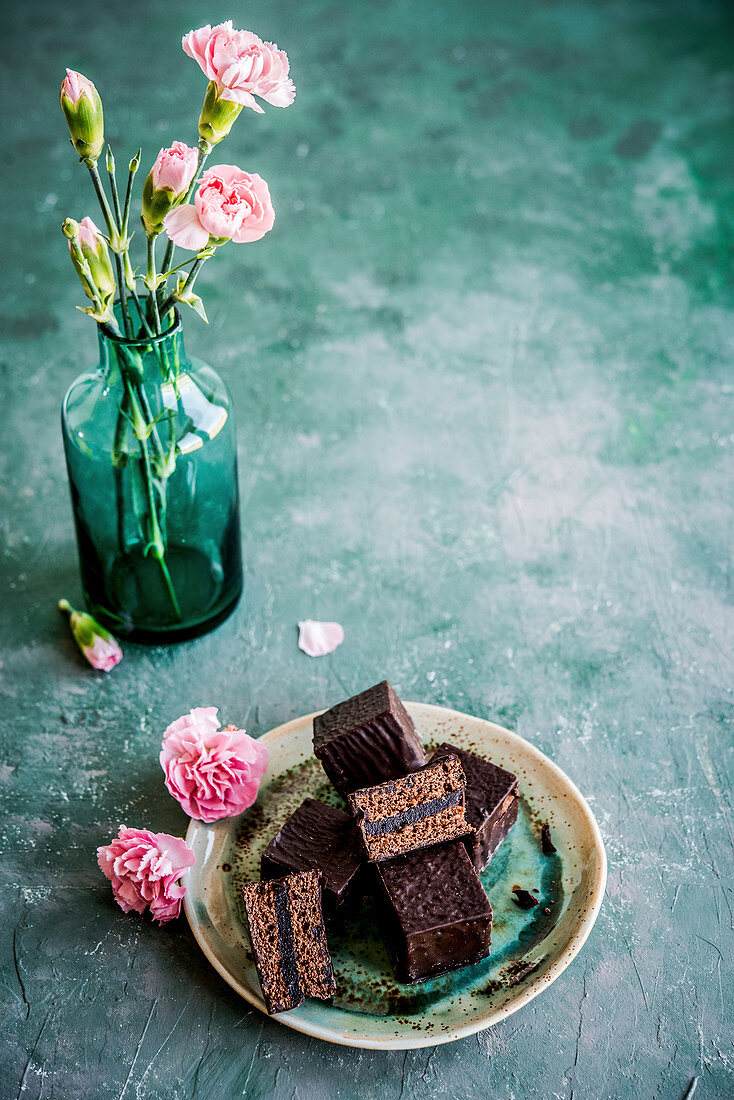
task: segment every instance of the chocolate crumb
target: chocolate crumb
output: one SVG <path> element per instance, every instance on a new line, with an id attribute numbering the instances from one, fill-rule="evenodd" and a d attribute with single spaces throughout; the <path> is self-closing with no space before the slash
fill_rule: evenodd
<path id="1" fill-rule="evenodd" d="M 541 831 L 541 845 L 543 854 L 547 856 L 556 853 L 557 850 L 551 839 L 549 825 L 547 822 L 542 824 Z"/>
<path id="2" fill-rule="evenodd" d="M 225 864 L 222 864 L 222 871 L 226 873 L 231 872 L 232 868 L 231 864 L 227 863 L 223 863 Z"/>
<path id="3" fill-rule="evenodd" d="M 512 891 L 516 896 L 514 900 L 519 907 L 525 910 L 529 910 L 539 905 L 539 899 L 528 891 L 518 886 L 513 886 Z"/>

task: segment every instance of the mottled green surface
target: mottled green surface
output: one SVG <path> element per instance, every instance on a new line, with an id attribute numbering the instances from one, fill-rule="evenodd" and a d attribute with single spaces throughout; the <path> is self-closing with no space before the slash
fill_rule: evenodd
<path id="1" fill-rule="evenodd" d="M 394 2 L 35 4 L 9 0 L 2 9 L 4 160 L 2 309 L 4 610 L 0 915 L 2 935 L 0 1095 L 30 1100 L 259 1098 L 591 1098 L 680 1097 L 695 1075 L 701 1100 L 731 1096 L 731 826 L 725 822 L 730 790 L 732 695 L 732 201 L 734 197 L 732 6 L 682 0 L 567 3 Z M 212 703 L 256 733 L 388 676 L 405 697 L 447 704 L 509 724 L 553 757 L 590 797 L 609 847 L 608 900 L 583 954 L 544 996 L 492 1031 L 434 1050 L 384 1054 L 338 1049 L 284 1030 L 245 1005 L 214 974 L 182 924 L 162 930 L 116 909 L 93 855 L 120 822 L 181 833 L 185 816 L 163 790 L 156 755 L 163 727 L 191 705 Z M 63 391 L 96 349 L 58 227 L 63 216 L 93 212 L 91 190 L 67 143 L 55 96 L 66 64 L 94 78 L 108 103 L 108 132 L 121 162 L 143 138 L 145 164 L 174 137 L 191 141 L 205 78 L 177 49 L 182 31 L 229 16 L 289 49 L 300 94 L 293 108 L 242 117 L 220 156 L 268 178 L 279 214 L 274 232 L 259 244 L 227 248 L 200 279 L 212 326 L 190 317 L 187 344 L 226 376 L 238 406 L 248 595 L 234 618 L 215 634 L 171 651 L 128 648 L 123 664 L 104 679 L 84 668 L 53 605 L 79 593 L 57 415 Z M 333 657 L 313 662 L 296 650 L 295 622 L 307 616 L 342 620 L 348 639 Z"/>

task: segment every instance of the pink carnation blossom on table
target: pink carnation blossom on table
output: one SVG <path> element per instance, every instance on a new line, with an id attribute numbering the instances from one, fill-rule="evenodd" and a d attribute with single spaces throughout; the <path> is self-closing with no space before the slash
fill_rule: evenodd
<path id="1" fill-rule="evenodd" d="M 298 647 L 309 656 L 316 657 L 326 655 L 334 651 L 344 641 L 344 629 L 338 622 L 323 622 L 311 620 L 299 621 L 299 634 Z"/>
<path id="2" fill-rule="evenodd" d="M 157 190 L 168 190 L 177 195 L 187 191 L 196 173 L 198 158 L 198 149 L 190 147 L 179 141 L 174 141 L 170 147 L 161 149 L 151 170 L 153 187 Z"/>
<path id="3" fill-rule="evenodd" d="M 121 648 L 114 638 L 105 639 L 97 635 L 92 645 L 83 648 L 82 652 L 91 666 L 100 671 L 107 672 L 112 670 L 122 660 L 122 653 Z"/>
<path id="4" fill-rule="evenodd" d="M 195 196 L 194 204 L 185 204 L 170 212 L 164 220 L 165 231 L 174 244 L 188 250 L 198 251 L 206 247 L 211 237 L 218 241 L 231 240 L 235 243 L 247 243 L 259 240 L 273 227 L 275 216 L 267 183 L 258 174 L 251 174 L 231 165 L 218 165 L 206 170 Z"/>
<path id="5" fill-rule="evenodd" d="M 208 823 L 239 814 L 254 803 L 259 789 L 259 783 L 267 768 L 268 752 L 264 745 L 232 725 L 220 730 L 216 707 L 199 707 L 172 723 L 165 731 L 160 759 L 165 776 L 165 786 L 189 816 Z"/>
<path id="6" fill-rule="evenodd" d="M 184 36 L 182 42 L 183 51 L 196 61 L 204 73 L 217 87 L 217 93 L 221 98 L 250 108 L 259 113 L 265 113 L 256 100 L 255 95 L 274 106 L 288 107 L 295 100 L 295 86 L 289 76 L 289 62 L 286 53 L 273 44 L 264 42 L 254 33 L 234 29 L 230 20 L 213 27 L 207 25 Z"/>
<path id="7" fill-rule="evenodd" d="M 135 911 L 142 914 L 149 906 L 152 918 L 162 924 L 180 916 L 181 903 L 187 889 L 180 880 L 186 869 L 196 862 L 195 855 L 182 839 L 165 834 L 121 826 L 117 838 L 97 849 L 97 856 L 100 869 L 111 882 L 115 899 L 124 912 Z"/>

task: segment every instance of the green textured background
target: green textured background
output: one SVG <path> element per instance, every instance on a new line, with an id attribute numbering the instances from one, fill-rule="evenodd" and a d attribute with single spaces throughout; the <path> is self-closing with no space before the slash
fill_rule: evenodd
<path id="1" fill-rule="evenodd" d="M 730 4 L 687 0 L 545 3 L 430 2 L 15 3 L 3 5 L 2 399 L 3 697 L 0 748 L 1 1097 L 44 1098 L 276 1098 L 679 1098 L 696 1075 L 700 1099 L 731 1096 L 732 829 L 728 817 L 732 736 L 732 200 L 734 196 L 734 28 Z M 443 1048 L 386 1054 L 350 1051 L 303 1038 L 262 1017 L 231 993 L 202 957 L 183 923 L 161 930 L 116 909 L 93 852 L 122 823 L 181 833 L 186 819 L 164 790 L 156 756 L 164 726 L 192 705 L 213 704 L 255 734 L 388 676 L 407 698 L 447 704 L 510 725 L 560 763 L 590 799 L 609 847 L 610 873 L 606 905 L 581 958 L 539 999 L 494 1030 Z M 234 391 L 238 412 L 248 594 L 235 616 L 213 636 L 169 650 L 128 647 L 123 664 L 106 678 L 83 667 L 54 603 L 80 596 L 57 413 L 65 387 L 96 355 L 94 327 L 72 308 L 82 299 L 58 229 L 63 216 L 95 213 L 88 181 L 70 149 L 56 99 L 65 64 L 86 72 L 101 88 L 118 163 L 143 142 L 145 166 L 173 138 L 192 142 L 205 79 L 178 47 L 182 32 L 229 16 L 288 50 L 299 95 L 293 108 L 243 115 L 219 155 L 268 179 L 278 214 L 275 231 L 256 245 L 226 248 L 199 279 L 212 325 L 188 318 L 187 347 L 217 365 Z M 310 661 L 295 648 L 298 618 L 339 618 L 347 640 L 332 658 Z"/>

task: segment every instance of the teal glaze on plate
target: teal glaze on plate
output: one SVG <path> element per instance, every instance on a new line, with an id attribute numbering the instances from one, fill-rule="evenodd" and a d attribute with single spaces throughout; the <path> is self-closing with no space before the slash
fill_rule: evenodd
<path id="1" fill-rule="evenodd" d="M 588 807 L 565 775 L 529 744 L 501 727 L 434 706 L 407 705 L 428 748 L 445 740 L 469 749 L 519 774 L 521 797 L 517 822 L 481 878 L 494 910 L 491 956 L 480 963 L 412 986 L 397 981 L 379 930 L 379 914 L 369 901 L 345 930 L 328 936 L 338 990 L 332 1004 L 309 1002 L 276 1019 L 312 1035 L 355 1046 L 422 1046 L 453 1039 L 490 1025 L 524 1003 L 558 975 L 584 940 L 600 904 L 606 874 L 603 847 Z M 309 795 L 340 806 L 341 802 L 311 752 L 311 716 L 307 716 L 265 735 L 271 761 L 256 805 L 238 818 L 208 826 L 192 821 L 187 838 L 198 858 L 189 875 L 186 912 L 198 942 L 219 972 L 252 1004 L 264 1008 L 247 933 L 242 900 L 242 883 L 259 878 L 260 856 L 287 816 Z M 517 884 L 539 898 L 539 905 L 528 912 L 518 907 L 511 889 Z M 544 856 L 540 841 L 540 824 L 548 820 L 559 854 Z"/>

